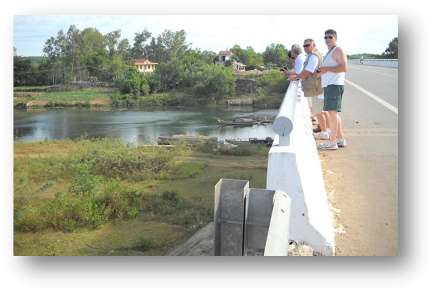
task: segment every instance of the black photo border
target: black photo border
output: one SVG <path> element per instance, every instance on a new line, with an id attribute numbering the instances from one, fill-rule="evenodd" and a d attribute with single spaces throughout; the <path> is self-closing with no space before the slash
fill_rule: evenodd
<path id="1" fill-rule="evenodd" d="M 424 17 L 414 8 L 399 4 L 366 4 L 362 5 L 318 4 L 301 5 L 287 4 L 158 4 L 152 5 L 120 4 L 76 4 L 37 4 L 22 7 L 14 14 L 395 14 L 399 16 L 399 83 L 398 88 L 400 113 L 399 120 L 398 194 L 399 198 L 399 229 L 398 256 L 392 257 L 265 257 L 258 259 L 254 257 L 90 257 L 14 257 L 12 235 L 12 177 L 13 173 L 12 104 L 12 30 L 13 22 L 12 15 L 5 28 L 4 79 L 4 165 L 5 263 L 10 275 L 22 285 L 44 288 L 119 288 L 278 288 L 369 287 L 386 288 L 410 285 L 420 280 L 426 270 L 430 254 L 430 200 L 431 114 L 431 91 L 430 87 L 431 67 L 430 35 Z M 290 32 L 288 28 L 282 27 L 283 35 Z"/>

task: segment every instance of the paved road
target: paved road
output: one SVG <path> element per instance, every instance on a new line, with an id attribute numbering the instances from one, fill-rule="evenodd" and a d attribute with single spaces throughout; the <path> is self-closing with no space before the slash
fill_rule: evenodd
<path id="1" fill-rule="evenodd" d="M 332 203 L 336 211 L 336 222 L 340 229 L 340 233 L 336 235 L 336 256 L 393 256 L 398 255 L 398 69 L 372 66 L 350 65 L 346 77 L 345 91 L 343 97 L 343 108 L 340 114 L 343 125 L 343 129 L 348 146 L 335 151 L 323 151 L 319 152 L 325 172 L 325 183 L 329 185 Z"/>

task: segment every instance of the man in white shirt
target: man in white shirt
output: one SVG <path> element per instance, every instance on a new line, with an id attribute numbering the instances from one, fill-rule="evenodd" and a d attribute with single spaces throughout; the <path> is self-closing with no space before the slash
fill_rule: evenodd
<path id="1" fill-rule="evenodd" d="M 290 77 L 290 76 L 300 74 L 303 68 L 303 64 L 304 64 L 306 58 L 306 54 L 303 51 L 301 45 L 297 44 L 293 44 L 291 48 L 290 55 L 291 61 L 294 61 L 294 65 L 295 67 L 293 71 L 284 70 L 285 74 Z"/>
<path id="2" fill-rule="evenodd" d="M 303 51 L 302 46 L 298 44 L 294 44 L 291 48 L 290 54 L 289 56 L 294 63 L 295 67 L 293 71 L 288 72 L 290 71 L 285 70 L 284 72 L 289 78 L 288 77 L 287 82 L 291 76 L 295 75 L 295 76 L 301 73 L 303 69 L 303 66 L 307 56 L 306 55 Z M 310 110 L 311 117 L 313 120 L 314 116 L 312 102 L 311 98 L 307 99 Z"/>
<path id="3" fill-rule="evenodd" d="M 307 96 L 312 105 L 311 105 L 310 109 L 313 115 L 316 116 L 320 126 L 320 132 L 314 133 L 315 139 L 329 140 L 329 117 L 326 111 L 323 111 L 324 101 L 323 89 L 322 89 L 320 81 L 320 74 L 316 72 L 323 58 L 321 54 L 317 49 L 313 39 L 305 39 L 303 47 L 308 55 L 303 65 L 303 69 L 300 73 L 291 75 L 288 80 L 293 81 L 298 81 L 304 79 L 303 84 L 303 89 L 305 96 Z"/>

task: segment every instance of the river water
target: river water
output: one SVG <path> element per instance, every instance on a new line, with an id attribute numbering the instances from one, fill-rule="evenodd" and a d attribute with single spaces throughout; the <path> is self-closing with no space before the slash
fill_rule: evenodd
<path id="1" fill-rule="evenodd" d="M 93 109 L 71 108 L 45 109 L 14 109 L 14 139 L 27 141 L 42 140 L 75 139 L 86 134 L 90 137 L 114 137 L 133 142 L 137 141 L 146 144 L 155 144 L 157 136 L 170 136 L 179 134 L 188 135 L 200 135 L 217 137 L 219 140 L 275 137 L 272 124 L 239 127 L 231 126 L 222 126 L 215 118 L 226 120 L 232 120 L 239 117 L 255 116 L 260 118 L 275 119 L 279 109 L 259 109 L 251 107 L 238 106 L 229 108 L 206 108 L 188 107 L 117 109 L 105 108 Z"/>

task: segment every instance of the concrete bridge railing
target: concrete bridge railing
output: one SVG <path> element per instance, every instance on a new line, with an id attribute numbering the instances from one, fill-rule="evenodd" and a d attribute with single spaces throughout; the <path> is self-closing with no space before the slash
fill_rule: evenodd
<path id="1" fill-rule="evenodd" d="M 291 82 L 288 89 L 281 107 L 274 124 L 275 136 L 273 145 L 269 152 L 268 159 L 267 184 L 266 189 L 271 190 L 283 190 L 291 199 L 291 210 L 289 239 L 295 241 L 299 244 L 305 243 L 314 247 L 315 251 L 323 255 L 332 255 L 335 249 L 334 234 L 330 210 L 328 205 L 327 196 L 324 186 L 322 171 L 315 141 L 312 132 L 312 126 L 308 104 L 297 82 Z"/>
<path id="2" fill-rule="evenodd" d="M 389 67 L 393 67 L 398 68 L 398 59 L 364 59 L 363 61 L 363 65 L 370 66 L 376 66 Z M 348 60 L 348 64 L 356 64 L 361 65 L 360 60 L 358 59 L 354 60 Z"/>

